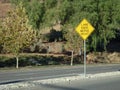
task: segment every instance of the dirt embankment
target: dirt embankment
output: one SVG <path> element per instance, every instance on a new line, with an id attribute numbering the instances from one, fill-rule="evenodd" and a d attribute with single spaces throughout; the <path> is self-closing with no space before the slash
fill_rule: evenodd
<path id="1" fill-rule="evenodd" d="M 96 54 L 94 53 L 89 53 L 87 56 L 87 63 L 92 63 L 90 64 L 95 63 L 120 63 L 120 53 L 116 52 L 111 53 L 105 52 L 97 52 Z"/>
<path id="2" fill-rule="evenodd" d="M 0 0 L 0 18 L 4 18 L 9 10 L 11 9 L 11 4 L 9 3 L 3 3 L 2 0 Z"/>

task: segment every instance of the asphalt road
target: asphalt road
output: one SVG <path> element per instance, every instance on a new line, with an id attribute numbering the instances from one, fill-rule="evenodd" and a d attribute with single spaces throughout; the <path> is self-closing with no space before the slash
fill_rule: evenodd
<path id="1" fill-rule="evenodd" d="M 21 82 L 33 80 L 39 80 L 51 78 L 62 77 L 70 76 L 74 76 L 79 74 L 83 74 L 83 66 L 81 65 L 82 66 L 77 66 L 69 67 L 71 66 L 63 67 L 56 68 L 54 67 L 50 67 L 46 69 L 39 69 L 23 70 L 13 70 L 1 71 L 0 69 L 0 85 L 12 83 Z M 101 73 L 105 72 L 109 72 L 116 71 L 120 70 L 120 64 L 116 64 L 112 65 L 88 65 L 87 68 L 87 74 Z"/>
<path id="2" fill-rule="evenodd" d="M 120 76 L 112 76 L 110 77 L 95 78 L 91 79 L 83 80 L 79 80 L 68 82 L 61 82 L 54 84 L 47 84 L 39 85 L 32 87 L 31 87 L 16 89 L 13 90 L 120 90 Z"/>

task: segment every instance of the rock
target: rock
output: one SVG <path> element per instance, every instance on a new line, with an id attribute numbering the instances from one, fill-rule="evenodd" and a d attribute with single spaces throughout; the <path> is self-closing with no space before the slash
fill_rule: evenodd
<path id="1" fill-rule="evenodd" d="M 102 52 L 103 53 L 99 52 L 95 54 L 93 53 L 89 53 L 87 56 L 87 62 L 88 64 L 99 63 L 120 63 L 120 53 L 114 52 L 115 53 Z"/>
<path id="2" fill-rule="evenodd" d="M 114 52 L 114 53 L 109 54 L 108 57 L 109 61 L 112 63 L 120 63 L 120 58 L 119 53 Z"/>

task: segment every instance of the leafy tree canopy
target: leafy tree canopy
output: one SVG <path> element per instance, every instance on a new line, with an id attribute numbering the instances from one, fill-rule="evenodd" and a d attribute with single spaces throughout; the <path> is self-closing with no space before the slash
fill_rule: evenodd
<path id="1" fill-rule="evenodd" d="M 30 23 L 34 28 L 41 29 L 47 27 L 52 27 L 57 24 L 59 24 L 66 29 L 68 33 L 70 27 L 72 31 L 77 25 L 78 25 L 83 18 L 85 18 L 95 27 L 95 31 L 93 33 L 89 38 L 87 41 L 89 50 L 93 50 L 96 51 L 98 47 L 99 48 L 106 50 L 106 47 L 110 40 L 114 38 L 116 38 L 116 31 L 119 32 L 120 28 L 120 4 L 120 0 L 26 0 L 26 1 L 24 0 L 25 5 L 24 5 L 27 11 L 28 16 L 30 21 Z M 13 3 L 19 3 L 19 0 L 12 0 Z"/>
<path id="2" fill-rule="evenodd" d="M 2 25 L 2 30 L 0 30 L 0 33 L 2 40 L 0 40 L 2 43 L 2 45 L 4 49 L 5 50 L 10 53 L 14 54 L 15 55 L 17 60 L 17 64 L 16 66 L 18 69 L 18 57 L 21 49 L 32 44 L 34 41 L 36 37 L 35 29 L 34 31 L 31 26 L 30 24 L 29 26 L 29 20 L 27 14 L 26 16 L 26 12 L 25 8 L 24 8 L 22 3 L 20 3 L 15 9 L 11 10 L 6 18 L 4 18 Z"/>

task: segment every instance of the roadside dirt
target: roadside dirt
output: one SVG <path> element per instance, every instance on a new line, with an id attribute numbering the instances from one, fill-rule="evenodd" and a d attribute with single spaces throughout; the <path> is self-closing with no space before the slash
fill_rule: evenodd
<path id="1" fill-rule="evenodd" d="M 11 4 L 9 3 L 2 3 L 0 0 L 0 18 L 4 18 L 5 17 L 7 12 L 11 9 Z"/>
<path id="2" fill-rule="evenodd" d="M 87 63 L 93 64 L 96 63 L 120 63 L 120 53 L 116 52 L 111 53 L 105 52 L 98 52 L 96 53 L 89 53 L 87 56 Z"/>

